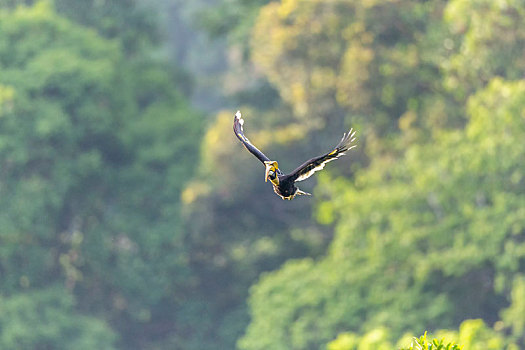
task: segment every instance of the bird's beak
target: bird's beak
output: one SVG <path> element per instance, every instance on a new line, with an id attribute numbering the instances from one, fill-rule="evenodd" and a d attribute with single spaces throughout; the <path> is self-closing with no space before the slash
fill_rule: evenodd
<path id="1" fill-rule="evenodd" d="M 265 173 L 265 182 L 267 182 L 269 174 L 269 172 L 273 170 L 274 171 L 277 169 L 278 165 L 279 164 L 275 161 L 265 161 L 265 168 L 266 166 Z"/>

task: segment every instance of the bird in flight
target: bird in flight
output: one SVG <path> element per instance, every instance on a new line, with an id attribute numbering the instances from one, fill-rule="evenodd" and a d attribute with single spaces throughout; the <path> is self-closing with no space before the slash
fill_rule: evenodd
<path id="1" fill-rule="evenodd" d="M 311 194 L 300 190 L 295 186 L 295 182 L 301 181 L 307 179 L 316 172 L 324 168 L 325 164 L 336 159 L 345 154 L 349 150 L 357 146 L 353 143 L 356 139 L 353 129 L 343 135 L 342 139 L 332 151 L 323 155 L 309 159 L 289 174 L 285 174 L 279 169 L 277 161 L 272 161 L 258 149 L 254 146 L 244 134 L 243 127 L 244 121 L 240 112 L 241 111 L 237 111 L 234 118 L 233 130 L 238 139 L 242 142 L 246 149 L 261 161 L 265 166 L 265 182 L 269 179 L 273 186 L 274 192 L 283 199 L 291 200 L 297 195 L 311 195 Z"/>

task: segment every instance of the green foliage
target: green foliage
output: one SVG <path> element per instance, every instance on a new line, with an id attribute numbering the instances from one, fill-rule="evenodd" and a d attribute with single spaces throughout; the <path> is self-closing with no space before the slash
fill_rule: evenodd
<path id="1" fill-rule="evenodd" d="M 100 349 L 115 349 L 114 344 L 116 339 L 115 335 L 104 322 L 95 318 L 75 314 L 73 297 L 62 288 L 56 286 L 36 291 L 22 293 L 11 297 L 0 298 L 0 326 L 2 330 L 0 334 L 0 347 L 7 349 L 77 349 L 81 350 Z"/>
<path id="2" fill-rule="evenodd" d="M 474 90 L 484 86 L 495 76 L 502 76 L 512 80 L 523 78 L 522 73 L 525 69 L 525 64 L 521 58 L 525 53 L 525 34 L 521 27 L 522 20 L 525 16 L 525 9 L 520 1 L 502 1 L 478 0 L 467 2 L 460 0 L 453 0 L 446 6 L 445 19 L 453 35 L 447 42 L 448 46 L 454 49 L 449 59 L 444 62 L 443 67 L 447 73 L 446 86 L 459 98 L 464 98 Z"/>
<path id="3" fill-rule="evenodd" d="M 358 346 L 362 335 L 376 329 L 388 329 L 385 345 L 407 332 L 422 332 L 426 329 L 452 328 L 468 318 L 482 318 L 495 329 L 488 329 L 482 321 L 465 321 L 461 327 L 459 343 L 468 348 L 515 348 L 523 343 L 523 329 L 519 320 L 523 261 L 522 246 L 524 214 L 522 160 L 525 156 L 521 140 L 525 134 L 523 115 L 525 92 L 521 62 L 523 30 L 518 25 L 524 19 L 523 6 L 520 2 L 463 1 L 414 3 L 401 1 L 394 4 L 373 1 L 332 3 L 312 1 L 306 3 L 291 1 L 272 3 L 263 8 L 256 24 L 252 40 L 255 61 L 294 109 L 295 115 L 306 120 L 337 118 L 341 111 L 354 121 L 361 121 L 367 138 L 364 147 L 372 161 L 350 181 L 325 173 L 315 194 L 326 197 L 316 203 L 318 222 L 335 226 L 335 236 L 326 256 L 318 261 L 296 260 L 261 278 L 251 291 L 250 306 L 252 321 L 238 344 L 240 349 L 312 349 L 322 346 L 344 329 L 348 330 L 332 346 Z M 512 331 L 512 337 L 502 338 L 502 330 Z M 392 126 L 400 127 L 401 135 L 395 135 Z M 375 138 L 386 133 L 388 138 Z"/>
<path id="4" fill-rule="evenodd" d="M 262 9 L 255 26 L 252 39 L 253 61 L 277 88 L 284 100 L 292 106 L 296 117 L 302 117 L 302 123 L 318 123 L 329 126 L 343 115 L 351 115 L 353 122 L 361 124 L 372 132 L 384 133 L 396 127 L 398 119 L 406 113 L 415 114 L 415 120 L 422 119 L 426 109 L 446 108 L 447 95 L 436 96 L 435 91 L 440 91 L 439 68 L 442 49 L 438 44 L 445 34 L 440 18 L 443 4 L 437 1 L 424 2 L 404 1 L 391 2 L 373 1 L 340 1 L 334 2 L 289 0 L 281 3 L 273 2 Z"/>
<path id="5" fill-rule="evenodd" d="M 40 2 L 32 7 L 19 6 L 14 10 L 0 12 L 0 87 L 0 164 L 0 270 L 9 272 L 3 276 L 0 291 L 7 303 L 13 301 L 13 314 L 21 310 L 18 294 L 38 296 L 48 290 L 42 308 L 56 309 L 60 324 L 41 329 L 44 334 L 28 338 L 21 348 L 32 348 L 38 341 L 50 348 L 109 348 L 114 339 L 112 331 L 105 331 L 102 322 L 88 315 L 99 317 L 121 334 L 120 345 L 128 349 L 150 347 L 166 335 L 155 329 L 171 329 L 188 274 L 185 255 L 181 247 L 180 198 L 183 186 L 195 168 L 201 124 L 199 116 L 190 107 L 173 82 L 174 76 L 166 65 L 145 58 L 128 61 L 119 39 L 110 41 L 101 37 L 95 31 L 73 23 L 58 15 L 48 2 Z M 21 338 L 35 327 L 36 320 L 9 335 L 10 329 L 2 327 L 1 336 Z M 54 292 L 76 301 L 54 306 Z"/>
<path id="6" fill-rule="evenodd" d="M 388 327 L 389 342 L 405 333 L 452 327 L 467 318 L 481 317 L 493 324 L 508 303 L 511 280 L 521 265 L 521 252 L 506 253 L 502 246 L 521 234 L 520 215 L 521 200 L 519 160 L 523 156 L 522 147 L 490 146 L 514 143 L 522 137 L 519 116 L 521 94 L 514 82 L 523 71 L 515 61 L 520 56 L 520 40 L 495 43 L 503 52 L 503 58 L 493 57 L 491 40 L 522 37 L 517 25 L 521 19 L 520 4 L 469 6 L 468 2 L 358 1 L 334 2 L 289 0 L 269 3 L 260 9 L 252 31 L 250 56 L 255 66 L 284 100 L 272 108 L 243 109 L 250 138 L 271 157 L 285 164 L 319 152 L 349 122 L 361 131 L 359 152 L 354 157 L 354 168 L 343 173 L 350 176 L 357 170 L 355 178 L 345 182 L 335 168 L 334 175 L 323 174 L 314 200 L 318 222 L 335 226 L 335 238 L 325 259 L 288 260 L 279 271 L 263 275 L 252 289 L 250 300 L 251 322 L 237 346 L 242 349 L 307 349 L 322 346 L 345 328 L 358 337 L 380 327 Z M 296 201 L 283 207 L 264 197 L 259 165 L 234 141 L 220 137 L 230 132 L 231 112 L 220 113 L 205 138 L 200 178 L 185 190 L 191 239 L 190 256 L 205 289 L 213 290 L 218 280 L 251 281 L 261 272 L 285 260 L 322 251 L 324 230 L 310 221 L 308 205 L 295 212 Z M 298 247 L 294 238 L 312 233 L 313 250 Z M 242 283 L 229 285 L 226 294 L 242 300 Z M 454 27 L 461 20 L 484 35 L 471 35 Z M 477 73 L 473 60 L 478 60 L 487 77 L 472 83 Z M 470 36 L 477 39 L 480 50 L 464 51 Z M 505 21 L 509 26 L 492 31 L 482 23 L 498 26 Z M 501 130 L 505 120 L 515 132 Z M 469 10 L 476 12 L 470 22 Z"/>
<path id="7" fill-rule="evenodd" d="M 108 1 L 86 0 L 54 0 L 55 7 L 58 13 L 72 20 L 77 23 L 94 28 L 103 36 L 110 39 L 117 39 L 122 42 L 124 52 L 129 55 L 143 55 L 145 51 L 152 49 L 153 45 L 159 43 L 160 39 L 159 29 L 156 23 L 155 14 L 151 7 L 147 7 L 136 0 L 116 0 Z"/>
<path id="8" fill-rule="evenodd" d="M 525 323 L 522 316 L 525 309 L 524 297 L 525 295 L 525 280 L 522 274 L 519 274 L 514 277 L 511 292 L 511 302 L 508 308 L 502 311 L 502 317 L 504 324 L 510 327 L 512 331 L 512 338 L 521 343 L 523 343 L 525 336 Z"/>
<path id="9" fill-rule="evenodd" d="M 366 333 L 362 337 L 354 333 L 342 333 L 338 335 L 336 339 L 328 343 L 326 350 L 389 350 L 394 348 L 388 340 L 388 331 L 383 328 L 378 328 Z"/>
<path id="10" fill-rule="evenodd" d="M 458 331 L 453 331 L 441 330 L 436 332 L 436 334 L 439 338 L 443 337 L 447 341 L 452 341 L 461 344 L 462 348 L 475 350 L 490 349 L 496 350 L 499 349 L 506 349 L 510 350 L 517 349 L 516 345 L 509 339 L 506 336 L 498 324 L 495 324 L 494 328 L 488 327 L 482 319 L 473 319 L 471 320 L 465 320 L 460 326 Z"/>
<path id="11" fill-rule="evenodd" d="M 518 0 L 346 1 L 201 1 L 186 4 L 180 1 L 8 0 L 0 3 L 0 306 L 0 348 L 107 349 L 231 349 L 284 349 L 377 350 L 410 347 L 414 349 L 480 349 L 516 350 L 524 347 L 525 186 L 523 170 L 525 125 L 524 44 L 524 5 Z M 358 128 L 359 149 L 302 185 L 315 196 L 283 203 L 262 180 L 262 167 L 231 134 L 232 110 L 217 113 L 204 132 L 201 116 L 191 108 L 184 94 L 191 90 L 178 71 L 157 58 L 173 50 L 159 33 L 180 42 L 192 42 L 180 20 L 204 27 L 212 37 L 229 39 L 175 49 L 178 61 L 185 57 L 217 94 L 229 94 L 245 115 L 248 137 L 287 171 L 308 158 L 331 148 L 344 128 Z M 225 68 L 221 82 L 207 70 Z M 412 337 L 428 330 L 436 339 Z M 225 57 L 208 53 L 225 51 Z"/>
<path id="12" fill-rule="evenodd" d="M 340 179 L 323 181 L 323 189 L 331 194 L 330 199 L 320 205 L 322 216 L 335 220 L 336 235 L 327 257 L 314 264 L 310 261 L 291 262 L 276 272 L 265 276 L 253 289 L 251 297 L 252 322 L 240 344 L 241 349 L 285 348 L 290 347 L 305 349 L 319 346 L 334 336 L 333 331 L 342 327 L 360 332 L 378 325 L 388 326 L 396 338 L 406 331 L 422 331 L 420 327 L 445 328 L 466 317 L 482 317 L 493 322 L 497 320 L 494 316 L 505 306 L 508 295 L 505 287 L 514 277 L 522 257 L 523 212 L 524 202 L 520 161 L 525 155 L 525 148 L 517 142 L 525 133 L 521 112 L 525 106 L 525 86 L 523 81 L 509 83 L 496 78 L 489 86 L 472 97 L 468 103 L 470 119 L 466 129 L 438 133 L 430 143 L 410 146 L 402 158 L 393 163 L 389 158 L 377 159 L 368 169 L 357 174 L 354 186 Z"/>
<path id="13" fill-rule="evenodd" d="M 109 117 L 117 106 L 109 99 L 113 78 L 111 71 L 120 57 L 115 46 L 98 38 L 95 33 L 78 28 L 53 14 L 44 2 L 33 8 L 19 8 L 14 12 L 5 12 L 0 15 L 0 27 L 3 34 L 0 40 L 0 63 L 3 73 L 0 82 L 13 90 L 9 109 L 1 119 L 1 138 L 0 157 L 4 163 L 0 204 L 2 211 L 0 218 L 4 251 L 3 268 L 9 270 L 14 280 L 5 279 L 1 289 L 6 293 L 18 288 L 20 276 L 26 276 L 31 286 L 38 287 L 47 283 L 63 248 L 59 250 L 45 249 L 46 246 L 61 247 L 69 241 L 69 237 L 76 229 L 75 218 L 69 215 L 70 207 L 76 207 L 74 211 L 82 212 L 87 199 L 77 198 L 77 203 L 70 202 L 67 198 L 84 187 L 86 197 L 103 188 L 98 171 L 112 152 L 118 156 L 118 142 L 109 131 L 118 120 Z M 97 140 L 106 140 L 117 148 L 104 147 Z"/>
<path id="14" fill-rule="evenodd" d="M 250 1 L 242 0 L 226 1 L 222 0 L 216 2 L 215 6 L 208 8 L 204 8 L 199 14 L 200 23 L 210 36 L 214 37 L 229 36 L 234 42 L 245 43 L 249 40 L 250 33 L 260 8 L 267 4 L 270 0 L 262 0 Z"/>
<path id="15" fill-rule="evenodd" d="M 460 350 L 461 347 L 453 343 L 447 343 L 445 344 L 443 339 L 439 340 L 434 338 L 433 340 L 427 340 L 427 334 L 425 331 L 425 334 L 419 338 L 414 338 L 415 344 L 413 342 L 410 347 L 401 349 L 402 350 L 456 350 Z"/>
<path id="16" fill-rule="evenodd" d="M 156 23 L 155 13 L 151 7 L 142 5 L 138 0 L 116 0 L 108 1 L 86 0 L 5 0 L 0 3 L 0 7 L 14 9 L 19 6 L 30 6 L 45 3 L 54 8 L 58 14 L 76 23 L 93 28 L 102 36 L 109 39 L 116 39 L 120 41 L 126 55 L 142 55 L 160 41 L 159 27 Z"/>
<path id="17" fill-rule="evenodd" d="M 495 330 L 489 327 L 480 319 L 473 320 L 465 320 L 460 326 L 458 331 L 443 330 L 439 330 L 434 333 L 437 336 L 431 339 L 427 336 L 427 332 L 418 338 L 405 334 L 397 341 L 396 346 L 392 345 L 388 328 L 379 328 L 373 329 L 363 334 L 358 334 L 350 332 L 340 333 L 337 338 L 327 344 L 327 350 L 363 350 L 382 349 L 419 350 L 431 350 L 490 349 L 517 349 L 516 345 L 506 340 L 503 332 Z"/>

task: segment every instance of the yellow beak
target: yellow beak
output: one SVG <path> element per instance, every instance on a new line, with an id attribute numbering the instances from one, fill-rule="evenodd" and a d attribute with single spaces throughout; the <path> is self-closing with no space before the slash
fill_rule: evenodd
<path id="1" fill-rule="evenodd" d="M 266 169 L 265 170 L 265 182 L 267 182 L 270 171 L 274 171 L 275 172 L 278 167 L 278 163 L 275 161 L 264 161 Z"/>

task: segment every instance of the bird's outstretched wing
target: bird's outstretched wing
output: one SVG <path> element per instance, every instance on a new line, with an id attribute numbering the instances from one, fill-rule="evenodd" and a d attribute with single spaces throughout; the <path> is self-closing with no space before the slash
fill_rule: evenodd
<path id="1" fill-rule="evenodd" d="M 334 150 L 328 153 L 321 156 L 316 157 L 309 160 L 304 163 L 288 175 L 296 181 L 301 181 L 307 179 L 317 171 L 324 169 L 325 164 L 338 158 L 341 156 L 346 154 L 345 152 L 357 146 L 352 143 L 356 140 L 355 135 L 355 131 L 351 128 L 349 132 L 344 134 L 341 140 Z"/>
<path id="2" fill-rule="evenodd" d="M 242 118 L 240 111 L 237 111 L 234 118 L 233 130 L 238 139 L 242 142 L 246 149 L 250 152 L 256 157 L 264 164 L 265 161 L 270 161 L 270 159 L 252 144 L 244 134 L 243 129 L 244 120 Z"/>

